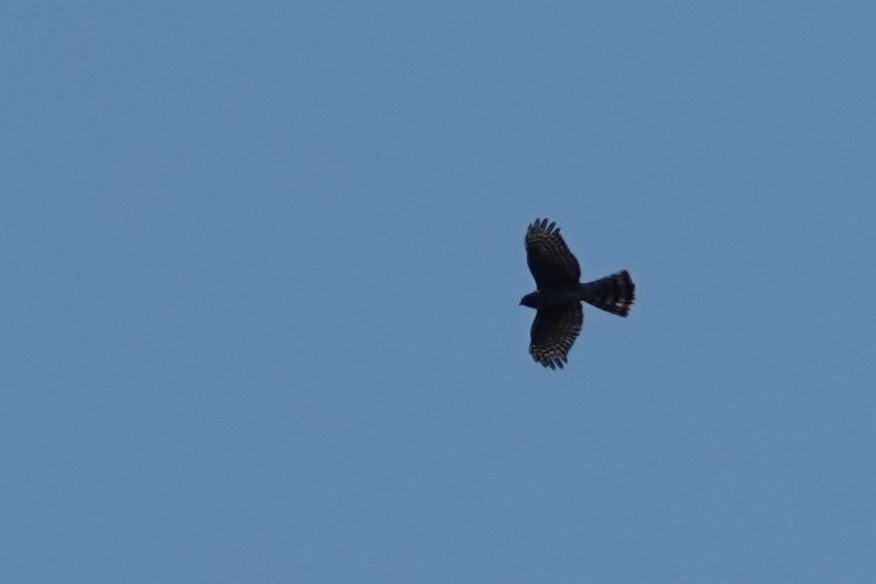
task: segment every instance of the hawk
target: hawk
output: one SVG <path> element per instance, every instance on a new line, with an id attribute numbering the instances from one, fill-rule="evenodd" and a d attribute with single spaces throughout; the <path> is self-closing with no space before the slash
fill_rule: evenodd
<path id="1" fill-rule="evenodd" d="M 635 285 L 628 271 L 622 270 L 609 276 L 587 283 L 580 283 L 581 272 L 578 261 L 566 245 L 555 222 L 548 223 L 548 219 L 536 219 L 527 229 L 525 240 L 528 266 L 535 280 L 537 290 L 524 296 L 519 304 L 537 310 L 531 329 L 531 340 L 529 351 L 535 361 L 550 369 L 561 368 L 568 362 L 568 353 L 582 329 L 583 321 L 582 301 L 613 314 L 626 317 L 629 313 L 635 299 Z"/>

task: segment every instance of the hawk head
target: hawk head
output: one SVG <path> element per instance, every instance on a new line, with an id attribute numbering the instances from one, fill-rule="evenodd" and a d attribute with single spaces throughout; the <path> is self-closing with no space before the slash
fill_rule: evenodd
<path id="1" fill-rule="evenodd" d="M 528 294 L 523 297 L 520 301 L 519 305 L 525 306 L 536 309 L 540 308 L 541 302 L 541 297 L 540 292 L 536 291 Z"/>

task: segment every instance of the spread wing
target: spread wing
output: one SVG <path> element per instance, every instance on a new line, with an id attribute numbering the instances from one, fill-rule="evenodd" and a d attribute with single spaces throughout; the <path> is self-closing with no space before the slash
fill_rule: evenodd
<path id="1" fill-rule="evenodd" d="M 568 248 L 554 222 L 548 223 L 547 219 L 537 219 L 528 227 L 525 239 L 528 265 L 539 290 L 548 290 L 570 284 L 578 283 L 580 276 L 580 267 L 578 261 Z"/>
<path id="2" fill-rule="evenodd" d="M 562 368 L 568 360 L 568 353 L 582 329 L 583 323 L 583 311 L 581 305 L 577 302 L 569 305 L 538 309 L 531 328 L 531 342 L 529 350 L 534 360 L 546 367 L 553 369 L 557 367 Z"/>

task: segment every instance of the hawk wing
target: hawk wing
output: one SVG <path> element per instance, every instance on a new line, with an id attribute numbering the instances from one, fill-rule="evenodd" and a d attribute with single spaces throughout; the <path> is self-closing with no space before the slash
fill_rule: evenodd
<path id="1" fill-rule="evenodd" d="M 553 369 L 557 367 L 562 368 L 568 360 L 568 353 L 582 329 L 583 323 L 583 311 L 581 306 L 578 302 L 565 306 L 558 306 L 547 308 L 541 308 L 537 312 L 531 328 L 531 342 L 529 351 L 534 360 L 546 367 Z"/>
<path id="2" fill-rule="evenodd" d="M 560 230 L 554 222 L 548 223 L 547 219 L 537 219 L 528 227 L 525 239 L 528 265 L 539 290 L 547 290 L 570 284 L 577 284 L 580 279 L 580 267 L 576 258 L 570 251 L 560 234 Z"/>

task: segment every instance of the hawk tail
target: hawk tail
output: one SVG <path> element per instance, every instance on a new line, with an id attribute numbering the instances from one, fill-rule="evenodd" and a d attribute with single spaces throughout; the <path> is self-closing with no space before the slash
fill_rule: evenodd
<path id="1" fill-rule="evenodd" d="M 635 299 L 635 284 L 627 270 L 622 270 L 614 274 L 588 283 L 582 284 L 583 300 L 596 307 L 611 313 L 624 317 L 628 316 Z"/>

